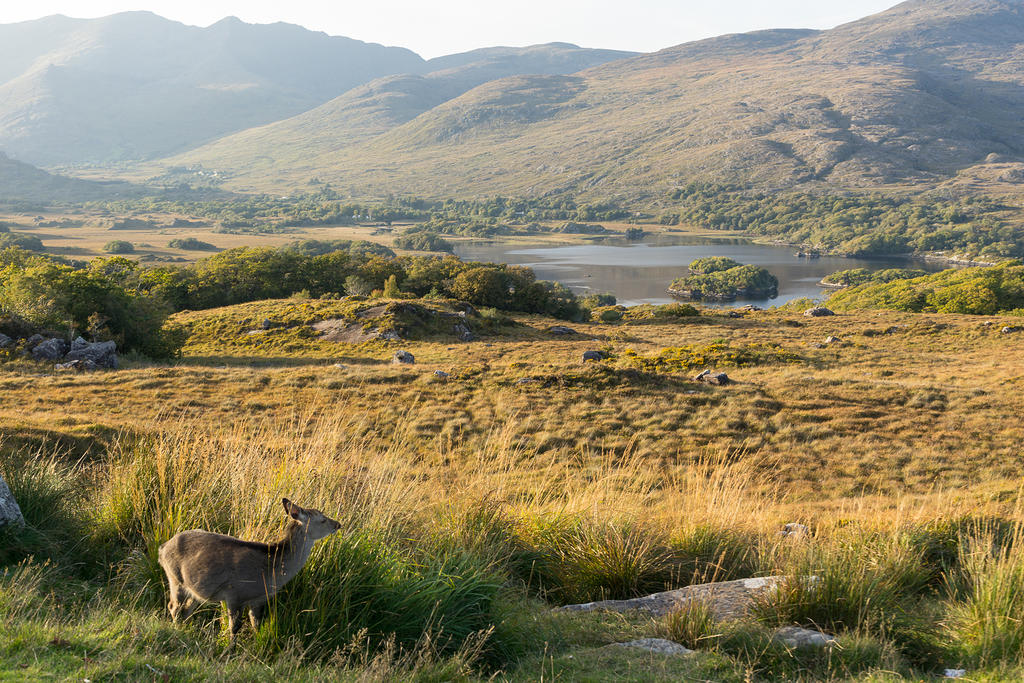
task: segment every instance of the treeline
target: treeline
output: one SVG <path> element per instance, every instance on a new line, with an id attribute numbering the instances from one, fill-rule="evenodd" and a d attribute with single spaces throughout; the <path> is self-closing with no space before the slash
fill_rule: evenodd
<path id="1" fill-rule="evenodd" d="M 804 245 L 813 249 L 850 256 L 943 252 L 972 257 L 1004 258 L 1024 256 L 1024 230 L 1006 224 L 999 215 L 1009 208 L 991 199 L 971 197 L 955 200 L 919 197 L 914 199 L 875 194 L 851 196 L 747 193 L 738 187 L 699 183 L 693 183 L 670 192 L 669 199 L 674 205 L 659 217 L 664 224 L 693 224 L 713 229 L 740 230 L 756 235 L 771 236 L 788 243 Z"/>
<path id="2" fill-rule="evenodd" d="M 390 223 L 397 221 L 422 222 L 435 232 L 453 234 L 455 228 L 466 226 L 474 236 L 501 235 L 499 226 L 504 223 L 529 223 L 544 220 L 582 221 L 619 220 L 630 216 L 631 212 L 613 203 L 579 203 L 569 198 L 549 198 L 517 199 L 501 197 L 477 200 L 453 200 L 433 201 L 410 197 L 397 197 L 378 202 L 352 202 L 326 186 L 317 191 L 289 197 L 266 195 L 237 196 L 221 199 L 188 200 L 172 195 L 89 203 L 85 207 L 118 215 L 149 213 L 176 213 L 205 219 L 214 222 L 217 230 L 245 232 L 280 232 L 290 227 L 311 227 L 321 225 L 343 225 L 364 222 Z"/>
<path id="3" fill-rule="evenodd" d="M 835 272 L 826 276 L 820 281 L 824 284 L 840 287 L 849 287 L 867 284 L 881 284 L 903 279 L 912 279 L 928 275 L 927 271 L 915 269 L 888 269 L 876 271 L 872 271 L 865 268 L 858 268 Z"/>
<path id="4" fill-rule="evenodd" d="M 464 262 L 454 257 L 396 256 L 387 248 L 367 243 L 327 243 L 308 241 L 277 249 L 244 247 L 228 250 L 186 266 L 146 266 L 122 257 L 98 258 L 84 265 L 16 249 L 0 251 L 0 332 L 16 338 L 42 331 L 117 340 L 119 348 L 159 359 L 174 356 L 184 342 L 179 332 L 164 324 L 175 311 L 204 309 L 300 294 L 312 297 L 335 297 L 350 294 L 386 293 L 390 296 L 447 297 L 502 310 L 541 314 L 568 320 L 584 319 L 584 303 L 561 283 L 538 281 L 529 267 Z"/>
<path id="5" fill-rule="evenodd" d="M 901 279 L 879 284 L 865 284 L 836 292 L 828 300 L 828 307 L 839 310 L 862 309 L 883 309 L 914 312 L 954 313 L 988 315 L 1003 313 L 1024 315 L 1024 265 L 1019 261 L 1013 261 L 993 267 L 981 268 L 951 269 L 911 279 Z"/>

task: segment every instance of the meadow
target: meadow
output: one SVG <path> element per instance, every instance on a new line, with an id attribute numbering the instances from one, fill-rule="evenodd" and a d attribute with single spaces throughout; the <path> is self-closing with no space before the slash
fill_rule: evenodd
<path id="1" fill-rule="evenodd" d="M 59 374 L 29 361 L 9 360 L 2 372 L 0 470 L 21 504 L 29 526 L 22 532 L 5 531 L 0 553 L 0 653 L 4 677 L 22 679 L 262 680 L 273 675 L 314 680 L 917 680 L 965 667 L 973 680 L 1013 680 L 1022 674 L 1020 498 L 1024 334 L 1000 333 L 1019 318 L 868 311 L 809 319 L 798 310 L 729 313 L 638 306 L 616 320 L 569 323 L 574 335 L 552 335 L 553 318 L 484 310 L 469 319 L 477 339 L 462 342 L 443 324 L 425 324 L 407 341 L 329 342 L 310 333 L 309 321 L 360 318 L 369 328 L 399 324 L 411 304 L 444 322 L 454 303 L 441 300 L 339 300 L 293 298 L 178 313 L 170 319 L 189 333 L 181 359 L 157 364 L 135 356 L 111 373 Z M 278 597 L 258 634 L 245 630 L 232 653 L 212 605 L 181 626 L 170 622 L 155 548 L 178 530 L 200 527 L 268 541 L 283 525 L 281 496 L 322 509 L 343 523 L 343 531 L 319 546 L 306 570 Z M 556 605 L 638 595 L 705 581 L 784 574 L 792 579 L 741 620 L 717 623 L 698 604 L 660 619 L 632 614 L 557 612 Z M 772 641 L 772 628 L 789 623 L 811 625 L 838 636 L 838 646 L 822 651 L 793 649 Z M 696 655 L 673 657 L 609 646 L 648 635 L 666 637 L 698 650 Z M 734 383 L 719 388 L 692 380 L 704 368 L 726 371 Z M 788 522 L 806 523 L 812 534 L 797 542 L 777 533 Z M 390 362 L 398 347 L 415 354 L 414 366 Z M 581 363 L 586 350 L 601 350 L 604 361 Z M 820 589 L 807 591 L 805 576 L 819 576 Z"/>

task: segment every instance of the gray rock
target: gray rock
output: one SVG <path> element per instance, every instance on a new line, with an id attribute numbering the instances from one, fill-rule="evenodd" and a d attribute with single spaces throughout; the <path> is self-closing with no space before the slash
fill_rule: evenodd
<path id="1" fill-rule="evenodd" d="M 829 336 L 825 341 L 826 344 L 831 344 L 842 343 L 842 340 L 840 338 L 833 336 Z"/>
<path id="2" fill-rule="evenodd" d="M 474 341 L 475 336 L 470 328 L 466 325 L 462 323 L 458 323 L 453 326 L 453 331 L 460 340 L 465 342 Z"/>
<path id="3" fill-rule="evenodd" d="M 809 534 L 809 530 L 807 526 L 799 523 L 787 523 L 779 533 L 780 536 L 787 537 L 804 537 Z"/>
<path id="4" fill-rule="evenodd" d="M 829 309 L 823 306 L 819 306 L 808 309 L 804 312 L 804 315 L 810 317 L 818 317 L 833 316 L 836 314 Z"/>
<path id="5" fill-rule="evenodd" d="M 270 330 L 273 325 L 272 321 L 269 319 L 264 319 L 261 324 L 261 329 L 266 330 Z"/>
<path id="6" fill-rule="evenodd" d="M 774 640 L 793 648 L 820 648 L 830 646 L 836 643 L 835 638 L 819 631 L 796 626 L 789 626 L 778 629 L 773 636 Z"/>
<path id="7" fill-rule="evenodd" d="M 644 638 L 627 642 L 614 644 L 613 647 L 624 647 L 641 649 L 649 651 L 657 654 L 679 656 L 692 654 L 694 651 L 687 648 L 675 642 L 660 638 Z"/>
<path id="8" fill-rule="evenodd" d="M 1004 326 L 1000 331 L 1001 334 L 1008 334 L 1015 333 L 1020 331 L 1024 328 L 1016 326 Z"/>
<path id="9" fill-rule="evenodd" d="M 535 383 L 539 383 L 541 381 L 534 378 L 520 378 L 514 382 L 514 386 L 521 386 Z"/>
<path id="10" fill-rule="evenodd" d="M 600 361 L 606 359 L 606 355 L 603 351 L 589 350 L 582 353 L 582 360 L 584 363 L 588 361 Z"/>
<path id="11" fill-rule="evenodd" d="M 440 370 L 434 370 L 433 376 L 439 379 L 444 380 L 448 379 L 450 376 L 450 374 L 444 371 Z"/>
<path id="12" fill-rule="evenodd" d="M 11 345 L 14 342 L 11 338 L 4 334 L 0 333 L 0 348 L 5 348 Z"/>
<path id="13" fill-rule="evenodd" d="M 739 311 L 735 310 L 727 312 L 728 317 L 733 319 L 744 318 L 743 314 Z"/>
<path id="14" fill-rule="evenodd" d="M 26 347 L 31 348 L 45 340 L 45 337 L 39 334 L 34 334 L 26 339 Z"/>
<path id="15" fill-rule="evenodd" d="M 410 352 L 403 350 L 397 350 L 392 357 L 392 363 L 397 364 L 415 364 L 415 357 Z"/>
<path id="16" fill-rule="evenodd" d="M 22 513 L 9 488 L 2 476 L 0 476 L 0 527 L 11 525 L 21 526 L 25 523 Z"/>
<path id="17" fill-rule="evenodd" d="M 114 341 L 99 342 L 91 343 L 78 336 L 72 343 L 70 352 L 65 357 L 65 362 L 78 360 L 95 364 L 98 368 L 116 369 L 118 365 L 117 347 Z"/>
<path id="18" fill-rule="evenodd" d="M 566 326 L 555 325 L 548 328 L 548 333 L 555 335 L 561 336 L 566 335 L 572 335 L 576 334 L 575 330 Z"/>
<path id="19" fill-rule="evenodd" d="M 709 370 L 704 370 L 695 377 L 694 380 L 700 382 L 718 386 L 723 386 L 730 383 L 731 381 L 727 374 L 723 372 L 714 373 Z"/>
<path id="20" fill-rule="evenodd" d="M 66 344 L 63 340 L 55 338 L 51 338 L 37 344 L 31 351 L 32 356 L 37 360 L 55 361 L 63 357 L 67 349 Z"/>

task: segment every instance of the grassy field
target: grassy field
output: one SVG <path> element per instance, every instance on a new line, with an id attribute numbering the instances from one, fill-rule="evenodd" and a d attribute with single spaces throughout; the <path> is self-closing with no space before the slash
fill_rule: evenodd
<path id="1" fill-rule="evenodd" d="M 182 360 L 164 365 L 129 359 L 119 371 L 76 375 L 12 360 L 2 370 L 0 469 L 25 510 L 30 527 L 0 543 L 0 677 L 22 679 L 260 680 L 274 675 L 306 680 L 599 680 L 920 680 L 946 667 L 968 667 L 975 680 L 1012 680 L 1021 673 L 1018 588 L 1024 588 L 1024 559 L 1014 542 L 1019 498 L 1024 337 L 998 331 L 1013 319 L 861 312 L 816 319 L 785 311 L 669 317 L 651 307 L 630 309 L 622 322 L 573 324 L 574 336 L 551 335 L 552 319 L 485 312 L 465 318 L 478 339 L 457 342 L 448 301 L 288 300 L 177 314 L 191 335 Z M 282 523 L 278 500 L 285 495 L 336 516 L 344 530 L 318 548 L 306 570 L 273 606 L 271 619 L 228 655 L 213 606 L 177 627 L 165 616 L 166 587 L 155 563 L 155 547 L 179 529 L 202 527 L 260 539 L 272 538 Z M 742 623 L 712 624 L 683 613 L 668 618 L 551 612 L 550 605 L 640 594 L 702 581 L 779 573 L 821 576 L 830 599 L 786 592 Z M 814 624 L 839 637 L 842 648 L 825 652 L 790 651 L 769 639 L 775 623 Z M 408 341 L 353 344 L 319 340 L 309 325 L 325 319 L 407 334 Z M 645 636 L 666 636 L 702 651 L 679 659 L 605 646 Z M 787 521 L 808 524 L 814 537 L 801 544 L 780 544 L 776 531 Z M 719 388 L 691 380 L 703 367 L 726 371 L 735 383 Z M 397 347 L 416 354 L 414 366 L 389 362 Z M 582 364 L 584 350 L 603 350 L 606 360 Z"/>

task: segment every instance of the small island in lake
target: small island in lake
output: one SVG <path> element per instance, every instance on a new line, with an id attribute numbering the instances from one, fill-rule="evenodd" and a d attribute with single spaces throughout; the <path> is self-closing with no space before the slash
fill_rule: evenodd
<path id="1" fill-rule="evenodd" d="M 704 257 L 689 264 L 690 275 L 673 280 L 667 292 L 676 297 L 693 300 L 708 300 L 731 301 L 741 297 L 758 299 L 773 298 L 778 295 L 778 279 L 764 268 L 753 265 L 745 265 L 726 257 Z"/>

